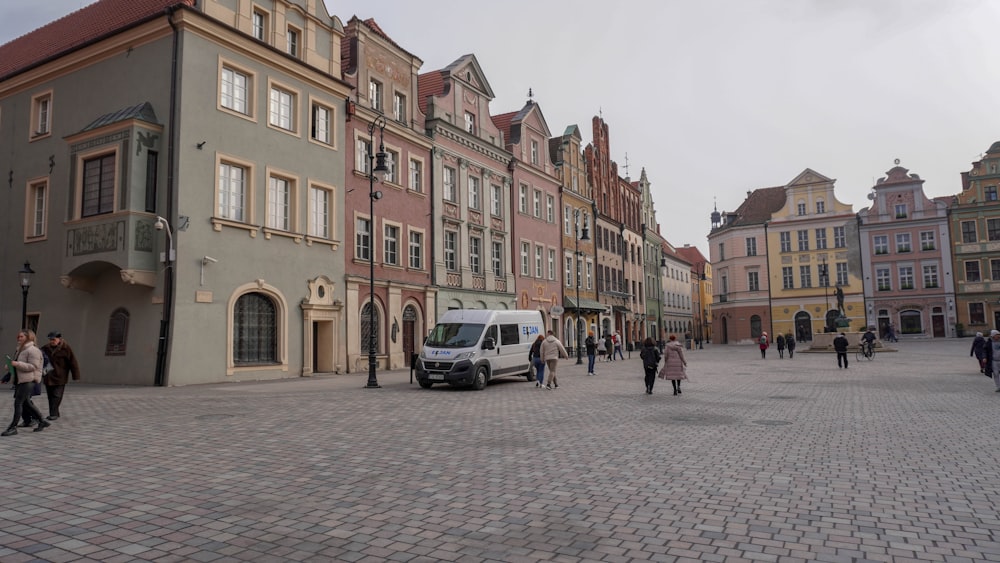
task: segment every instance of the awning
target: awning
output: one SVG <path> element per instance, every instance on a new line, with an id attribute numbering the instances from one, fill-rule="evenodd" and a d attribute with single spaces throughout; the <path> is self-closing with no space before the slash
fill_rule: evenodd
<path id="1" fill-rule="evenodd" d="M 594 300 L 586 298 L 580 298 L 580 310 L 586 312 L 603 312 L 606 308 L 604 305 Z M 564 297 L 563 302 L 565 310 L 576 310 L 577 306 L 575 300 L 569 297 Z"/>
<path id="2" fill-rule="evenodd" d="M 613 311 L 616 312 L 631 313 L 632 311 L 628 308 L 623 306 L 617 305 L 613 305 Z"/>

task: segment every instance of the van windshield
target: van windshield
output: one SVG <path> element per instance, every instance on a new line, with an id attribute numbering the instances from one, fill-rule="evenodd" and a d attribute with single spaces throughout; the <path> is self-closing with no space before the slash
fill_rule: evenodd
<path id="1" fill-rule="evenodd" d="M 459 348 L 473 346 L 478 342 L 485 325 L 481 324 L 449 323 L 435 325 L 425 342 L 425 346 L 443 348 Z"/>

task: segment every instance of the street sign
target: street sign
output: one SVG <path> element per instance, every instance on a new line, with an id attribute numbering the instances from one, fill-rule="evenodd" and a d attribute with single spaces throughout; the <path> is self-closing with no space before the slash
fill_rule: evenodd
<path id="1" fill-rule="evenodd" d="M 557 305 L 553 305 L 550 309 L 550 313 L 553 317 L 557 317 L 562 315 L 565 311 L 564 307 Z"/>

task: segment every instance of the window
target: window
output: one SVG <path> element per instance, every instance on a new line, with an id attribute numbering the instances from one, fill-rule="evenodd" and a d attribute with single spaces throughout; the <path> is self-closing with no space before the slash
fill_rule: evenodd
<path id="1" fill-rule="evenodd" d="M 573 260 L 572 256 L 564 256 L 564 282 L 566 287 L 572 287 L 573 278 L 572 274 L 573 266 Z"/>
<path id="2" fill-rule="evenodd" d="M 533 216 L 537 218 L 541 218 L 541 192 L 537 190 L 533 191 Z"/>
<path id="3" fill-rule="evenodd" d="M 457 203 L 456 170 L 447 166 L 443 168 L 443 196 L 446 201 Z"/>
<path id="4" fill-rule="evenodd" d="M 469 238 L 470 252 L 470 267 L 473 274 L 481 274 L 481 264 L 482 238 L 473 236 Z"/>
<path id="5" fill-rule="evenodd" d="M 255 292 L 241 295 L 235 303 L 233 314 L 233 362 L 237 366 L 273 364 L 278 363 L 277 344 L 278 321 L 277 308 L 273 300 L 263 293 Z"/>
<path id="6" fill-rule="evenodd" d="M 815 230 L 816 242 L 816 249 L 821 250 L 827 248 L 826 228 L 819 228 Z"/>
<path id="7" fill-rule="evenodd" d="M 757 256 L 757 246 L 755 237 L 749 237 L 745 239 L 746 245 L 746 250 L 747 256 Z"/>
<path id="8" fill-rule="evenodd" d="M 799 202 L 797 205 L 797 215 L 802 216 L 806 215 L 806 204 L 803 202 Z"/>
<path id="9" fill-rule="evenodd" d="M 250 115 L 250 104 L 251 80 L 249 75 L 233 68 L 227 66 L 223 66 L 221 72 L 220 99 L 220 105 L 224 108 L 246 115 Z"/>
<path id="10" fill-rule="evenodd" d="M 900 253 L 911 252 L 911 237 L 909 233 L 896 233 L 896 251 Z"/>
<path id="11" fill-rule="evenodd" d="M 938 288 L 938 265 L 923 265 L 923 272 L 924 288 Z"/>
<path id="12" fill-rule="evenodd" d="M 821 214 L 825 212 L 825 202 L 821 200 L 816 202 L 816 212 L 817 214 Z"/>
<path id="13" fill-rule="evenodd" d="M 356 159 L 355 166 L 355 170 L 367 177 L 370 173 L 371 159 L 371 147 L 368 139 L 358 138 L 356 140 L 356 149 L 355 153 Z"/>
<path id="14" fill-rule="evenodd" d="M 423 162 L 419 160 L 411 158 L 409 164 L 409 188 L 413 191 L 418 193 L 422 192 Z"/>
<path id="15" fill-rule="evenodd" d="M 28 187 L 27 195 L 25 199 L 26 203 L 25 237 L 29 239 L 44 237 L 46 235 L 47 213 L 48 184 L 47 180 L 30 183 Z"/>
<path id="16" fill-rule="evenodd" d="M 332 122 L 331 120 L 332 112 L 331 108 L 313 102 L 311 113 L 310 135 L 312 139 L 324 144 L 331 145 L 332 143 L 331 126 Z"/>
<path id="17" fill-rule="evenodd" d="M 935 231 L 924 231 L 920 232 L 921 250 L 927 251 L 929 250 L 933 250 L 936 248 L 935 235 Z"/>
<path id="18" fill-rule="evenodd" d="M 748 272 L 748 291 L 759 291 L 759 272 Z"/>
<path id="19" fill-rule="evenodd" d="M 848 285 L 849 281 L 848 274 L 848 263 L 840 262 L 836 264 L 836 284 L 843 285 Z"/>
<path id="20" fill-rule="evenodd" d="M 398 151 L 390 149 L 385 149 L 386 158 L 385 159 L 385 163 L 387 170 L 385 173 L 384 182 L 391 184 L 399 185 L 400 183 L 398 163 L 400 162 L 400 156 Z"/>
<path id="21" fill-rule="evenodd" d="M 87 217 L 114 212 L 114 192 L 116 160 L 116 154 L 113 153 L 84 160 L 83 175 L 82 216 Z"/>
<path id="22" fill-rule="evenodd" d="M 396 225 L 383 225 L 383 263 L 390 265 L 399 265 L 399 255 L 398 251 L 400 227 Z"/>
<path id="23" fill-rule="evenodd" d="M 888 268 L 876 268 L 876 283 L 878 291 L 891 291 L 891 276 Z"/>
<path id="24" fill-rule="evenodd" d="M 539 165 L 539 143 L 535 140 L 531 140 L 530 147 L 530 153 L 531 163 L 535 165 Z"/>
<path id="25" fill-rule="evenodd" d="M 330 219 L 332 215 L 331 209 L 331 205 L 333 201 L 331 190 L 315 186 L 310 186 L 309 191 L 308 212 L 309 216 L 308 225 L 308 235 L 327 239 L 331 239 L 331 230 Z"/>
<path id="26" fill-rule="evenodd" d="M 295 98 L 294 94 L 281 88 L 272 86 L 270 93 L 269 118 L 269 123 L 273 126 L 289 131 L 294 131 L 294 117 L 293 113 L 294 109 Z"/>
<path id="27" fill-rule="evenodd" d="M 362 350 L 369 353 L 376 354 L 380 352 L 379 327 L 380 317 L 377 310 L 373 305 L 371 301 L 364 303 L 361 313 L 360 339 Z"/>
<path id="28" fill-rule="evenodd" d="M 895 204 L 894 209 L 895 207 L 895 218 L 902 219 L 907 217 L 907 204 Z"/>
<path id="29" fill-rule="evenodd" d="M 526 242 L 521 242 L 520 254 L 521 258 L 521 276 L 530 276 L 530 266 L 529 262 L 530 258 L 529 254 L 530 252 L 530 243 Z"/>
<path id="30" fill-rule="evenodd" d="M 543 269 L 543 248 L 540 246 L 535 246 L 535 278 L 542 278 L 544 274 Z"/>
<path id="31" fill-rule="evenodd" d="M 569 236 L 572 234 L 571 226 L 573 214 L 571 206 L 567 205 L 564 208 L 564 213 L 563 217 L 564 225 L 564 235 Z"/>
<path id="32" fill-rule="evenodd" d="M 493 184 L 495 185 L 491 185 L 491 214 L 496 217 L 502 217 L 502 210 L 503 194 L 501 186 Z"/>
<path id="33" fill-rule="evenodd" d="M 811 270 L 810 266 L 803 265 L 799 267 L 800 273 L 800 287 L 805 288 L 812 287 L 811 282 Z"/>
<path id="34" fill-rule="evenodd" d="M 499 241 L 492 241 L 492 263 L 493 273 L 495 277 L 500 278 L 504 276 L 503 265 L 503 259 L 504 249 L 503 242 Z"/>
<path id="35" fill-rule="evenodd" d="M 481 208 L 480 197 L 480 182 L 479 178 L 470 175 L 468 179 L 469 189 L 469 207 L 478 210 Z"/>
<path id="36" fill-rule="evenodd" d="M 994 219 L 987 219 L 987 239 L 990 241 L 995 241 L 1000 240 L 1000 219 Z"/>
<path id="37" fill-rule="evenodd" d="M 359 217 L 356 220 L 356 227 L 355 231 L 356 243 L 355 255 L 356 259 L 366 261 L 371 260 L 371 219 Z"/>
<path id="38" fill-rule="evenodd" d="M 780 248 L 781 252 L 790 252 L 791 250 L 790 232 L 779 232 Z"/>
<path id="39" fill-rule="evenodd" d="M 718 245 L 718 249 L 719 259 L 721 260 L 725 260 L 725 248 L 724 243 L 719 243 Z M 613 238 L 612 241 L 614 240 Z"/>
<path id="40" fill-rule="evenodd" d="M 984 197 L 985 201 L 997 201 L 998 199 L 997 186 L 987 186 L 984 190 Z"/>
<path id="41" fill-rule="evenodd" d="M 968 282 L 981 282 L 980 263 L 977 261 L 964 261 L 965 271 L 965 280 Z"/>
<path id="42" fill-rule="evenodd" d="M 909 290 L 914 289 L 914 281 L 913 266 L 900 266 L 898 270 L 900 289 L 905 290 Z"/>
<path id="43" fill-rule="evenodd" d="M 287 44 L 287 53 L 294 57 L 299 57 L 299 33 L 296 29 L 289 27 L 286 32 Z"/>
<path id="44" fill-rule="evenodd" d="M 32 100 L 31 127 L 30 136 L 32 139 L 49 135 L 51 131 L 52 105 L 52 91 L 34 96 Z"/>
<path id="45" fill-rule="evenodd" d="M 411 231 L 409 233 L 409 267 L 412 269 L 423 269 L 423 232 Z"/>
<path id="46" fill-rule="evenodd" d="M 809 251 L 808 230 L 797 230 L 798 244 L 798 251 Z"/>
<path id="47" fill-rule="evenodd" d="M 454 231 L 444 231 L 444 258 L 446 270 L 452 272 L 457 271 L 457 247 L 458 233 Z"/>
<path id="48" fill-rule="evenodd" d="M 246 168 L 236 165 L 223 162 L 219 164 L 218 201 L 218 213 L 220 218 L 236 221 L 245 221 L 247 204 L 245 179 L 246 175 Z"/>
<path id="49" fill-rule="evenodd" d="M 996 259 L 991 259 L 990 262 L 991 276 L 991 280 L 996 281 L 1000 281 L 1000 260 Z"/>
<path id="50" fill-rule="evenodd" d="M 834 248 L 846 248 L 846 240 L 845 227 L 839 226 L 841 227 L 833 227 L 834 239 Z"/>
<path id="51" fill-rule="evenodd" d="M 888 235 L 877 235 L 873 237 L 873 241 L 874 251 L 876 255 L 881 255 L 888 254 Z"/>
<path id="52" fill-rule="evenodd" d="M 985 308 L 984 303 L 980 302 L 978 303 L 969 303 L 969 314 L 970 324 L 976 325 L 977 324 L 985 324 Z"/>
<path id="53" fill-rule="evenodd" d="M 144 206 L 145 211 L 151 213 L 155 213 L 157 209 L 156 205 L 157 201 L 157 182 L 158 160 L 158 153 L 155 151 L 147 150 L 146 158 L 145 185 L 144 195 L 145 199 Z"/>
<path id="54" fill-rule="evenodd" d="M 555 203 L 554 201 L 554 197 L 550 195 L 546 195 L 546 219 L 548 223 L 554 223 L 554 207 Z"/>
<path id="55" fill-rule="evenodd" d="M 267 15 L 254 9 L 252 19 L 252 33 L 255 39 L 262 41 L 266 41 L 267 25 Z"/>
<path id="56" fill-rule="evenodd" d="M 822 263 L 817 265 L 818 274 L 820 287 L 830 287 L 829 279 L 828 264 Z"/>
<path id="57" fill-rule="evenodd" d="M 381 112 L 383 108 L 382 97 L 382 84 L 378 81 L 374 79 L 369 79 L 369 102 L 371 108 Z"/>
<path id="58" fill-rule="evenodd" d="M 586 269 L 586 287 L 589 291 L 593 286 L 593 263 L 588 260 L 585 265 Z"/>
<path id="59" fill-rule="evenodd" d="M 962 241 L 964 243 L 973 243 L 977 242 L 977 238 L 976 221 L 961 221 Z"/>
<path id="60" fill-rule="evenodd" d="M 111 315 L 109 319 L 105 356 L 124 356 L 126 353 L 129 322 L 129 312 L 123 308 L 117 308 Z"/>
<path id="61" fill-rule="evenodd" d="M 556 263 L 555 265 L 556 257 L 556 251 L 553 249 L 548 249 L 548 267 L 547 271 L 549 280 L 555 280 Z"/>
<path id="62" fill-rule="evenodd" d="M 465 120 L 465 130 L 470 133 L 475 134 L 476 132 L 476 128 L 475 115 L 469 112 L 465 112 L 464 116 Z"/>
<path id="63" fill-rule="evenodd" d="M 396 121 L 405 123 L 407 118 L 406 115 L 406 96 L 396 91 L 393 96 L 393 116 Z"/>
<path id="64" fill-rule="evenodd" d="M 292 208 L 292 183 L 286 178 L 270 176 L 268 185 L 266 226 L 272 228 L 287 231 L 292 230 L 291 219 L 290 212 Z"/>
<path id="65" fill-rule="evenodd" d="M 782 267 L 782 277 L 783 289 L 794 289 L 793 272 L 793 267 Z"/>

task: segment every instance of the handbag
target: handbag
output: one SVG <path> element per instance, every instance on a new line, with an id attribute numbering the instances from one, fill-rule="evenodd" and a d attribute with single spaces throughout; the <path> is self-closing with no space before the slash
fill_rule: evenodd
<path id="1" fill-rule="evenodd" d="M 33 385 L 31 395 L 33 396 L 37 396 L 41 395 L 41 383 L 39 382 L 34 382 Z"/>

